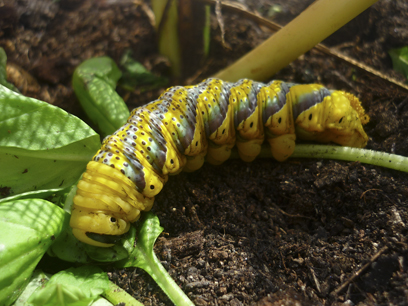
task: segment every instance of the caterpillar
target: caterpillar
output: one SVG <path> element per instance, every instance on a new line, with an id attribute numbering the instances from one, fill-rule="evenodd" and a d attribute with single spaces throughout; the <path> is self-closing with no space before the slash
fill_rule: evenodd
<path id="1" fill-rule="evenodd" d="M 229 158 L 232 148 L 235 144 L 241 159 L 247 162 L 254 160 L 259 153 L 265 138 L 269 143 L 273 157 L 280 162 L 286 160 L 294 151 L 296 138 L 321 142 L 333 142 L 344 146 L 365 147 L 368 138 L 362 126 L 369 120 L 358 98 L 351 94 L 341 91 L 330 90 L 318 84 L 302 85 L 275 81 L 265 84 L 247 79 L 232 83 L 213 78 L 193 86 L 177 86 L 167 89 L 158 99 L 132 111 L 126 123 L 112 135 L 105 138 L 101 148 L 89 163 L 77 187 L 70 223 L 74 235 L 79 240 L 92 245 L 103 247 L 113 246 L 129 229 L 130 223 L 138 220 L 141 211 L 151 210 L 155 197 L 160 191 L 170 175 L 200 169 L 205 159 L 212 164 L 219 165 Z"/>

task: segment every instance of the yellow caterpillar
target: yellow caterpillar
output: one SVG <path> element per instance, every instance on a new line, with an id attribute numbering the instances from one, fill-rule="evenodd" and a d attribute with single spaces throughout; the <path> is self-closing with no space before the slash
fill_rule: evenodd
<path id="1" fill-rule="evenodd" d="M 125 125 L 104 140 L 102 147 L 88 164 L 87 169 L 79 183 L 74 202 L 70 224 L 76 237 L 83 242 L 96 246 L 107 247 L 111 246 L 129 230 L 130 223 L 138 220 L 141 211 L 151 210 L 155 195 L 159 193 L 170 174 L 176 174 L 182 171 L 193 171 L 201 167 L 205 159 L 212 164 L 221 164 L 230 157 L 232 147 L 236 145 L 240 156 L 244 161 L 251 162 L 258 155 L 265 138 L 269 142 L 273 157 L 279 161 L 287 159 L 294 151 L 296 138 L 324 142 L 333 142 L 344 146 L 365 147 L 368 138 L 362 127 L 369 119 L 357 98 L 351 94 L 341 91 L 331 91 L 318 84 L 300 85 L 276 81 L 265 84 L 246 79 L 234 83 L 224 82 L 218 79 L 208 79 L 197 85 L 185 87 L 178 86 L 170 88 L 156 100 L 142 107 L 133 110 Z"/>

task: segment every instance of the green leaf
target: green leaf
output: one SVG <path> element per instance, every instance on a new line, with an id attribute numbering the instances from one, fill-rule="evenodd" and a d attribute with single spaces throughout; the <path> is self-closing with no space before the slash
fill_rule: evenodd
<path id="1" fill-rule="evenodd" d="M 0 169 L 0 187 L 7 191 L 5 195 L 10 195 L 33 191 L 53 189 L 64 189 L 76 182 L 88 162 L 100 147 L 100 138 L 94 131 L 78 118 L 58 108 L 41 101 L 18 94 L 0 85 Z"/>
<path id="2" fill-rule="evenodd" d="M 97 297 L 89 297 L 85 295 L 81 288 L 80 288 L 66 284 L 50 284 L 43 289 L 34 293 L 27 302 L 27 306 L 52 306 L 56 305 L 67 306 L 88 306 Z"/>
<path id="3" fill-rule="evenodd" d="M 17 88 L 12 84 L 7 81 L 7 74 L 6 69 L 7 57 L 6 53 L 3 48 L 0 47 L 0 84 L 14 91 L 18 92 Z"/>
<path id="4" fill-rule="evenodd" d="M 407 78 L 408 80 L 408 46 L 406 46 L 399 49 L 391 49 L 388 53 L 390 54 L 393 64 L 393 66 L 394 70 L 398 71 L 404 74 L 405 78 Z"/>
<path id="5" fill-rule="evenodd" d="M 51 277 L 49 284 L 57 283 L 60 284 L 68 284 L 79 287 L 85 292 L 87 296 L 96 296 L 101 294 L 109 288 L 109 280 L 107 274 L 103 270 L 98 267 L 94 266 L 84 266 L 79 268 L 71 268 L 60 272 Z"/>
<path id="6" fill-rule="evenodd" d="M 163 230 L 160 224 L 158 217 L 151 213 L 144 214 L 144 216 L 139 226 L 139 233 L 136 246 L 134 250 L 129 257 L 130 258 L 117 263 L 117 267 L 138 267 L 146 271 L 162 289 L 172 301 L 176 305 L 185 306 L 194 305 L 170 276 L 161 264 L 154 252 L 153 247 L 156 240 Z"/>
<path id="7" fill-rule="evenodd" d="M 30 297 L 39 287 L 44 285 L 45 283 L 49 281 L 50 276 L 44 273 L 40 270 L 35 270 L 32 275 L 30 281 L 22 293 L 19 297 L 14 304 L 14 306 L 24 306 Z"/>
<path id="8" fill-rule="evenodd" d="M 150 274 L 152 272 L 151 263 L 156 257 L 153 249 L 155 241 L 163 230 L 160 224 L 158 217 L 151 213 L 148 213 L 143 216 L 143 218 L 139 226 L 139 233 L 137 241 L 136 247 L 129 258 L 124 261 L 120 262 L 119 265 L 125 267 L 138 267 L 143 269 Z"/>
<path id="9" fill-rule="evenodd" d="M 115 92 L 116 84 L 121 75 L 120 71 L 113 60 L 108 57 L 100 57 L 87 60 L 80 64 L 76 69 L 73 76 L 72 82 L 74 90 L 84 110 L 93 123 L 97 126 L 104 135 L 110 135 L 125 123 L 130 113 L 122 98 Z"/>
<path id="10" fill-rule="evenodd" d="M 62 260 L 70 262 L 79 263 L 87 263 L 92 262 L 88 255 L 85 249 L 85 244 L 81 242 L 73 236 L 72 232 L 72 228 L 68 226 L 59 237 L 52 246 L 48 249 L 47 254 L 54 257 L 57 257 Z"/>
<path id="11" fill-rule="evenodd" d="M 60 234 L 62 230 L 65 218 L 70 217 L 61 208 L 47 201 L 40 199 L 27 199 L 3 203 L 0 206 L 0 305 L 10 305 L 20 294 L 28 282 L 35 267 L 48 248 Z"/>
<path id="12" fill-rule="evenodd" d="M 26 199 L 38 198 L 45 199 L 49 200 L 50 202 L 57 203 L 58 202 L 53 199 L 51 201 L 50 197 L 56 196 L 58 193 L 59 197 L 63 196 L 61 194 L 65 192 L 65 189 L 57 188 L 53 189 L 48 189 L 44 190 L 30 191 L 6 197 L 7 198 L 0 199 L 0 204 L 4 202 L 15 201 L 15 200 Z M 3 190 L 5 189 L 7 188 L 3 188 Z"/>
<path id="13" fill-rule="evenodd" d="M 45 286 L 45 287 L 38 290 L 30 297 L 27 303 L 29 305 L 37 306 L 54 305 L 73 305 L 77 306 L 82 305 L 88 305 L 99 297 L 104 291 L 109 289 L 109 280 L 107 274 L 97 267 L 93 266 L 85 266 L 78 268 L 71 268 L 60 272 L 51 277 L 50 281 Z"/>
<path id="14" fill-rule="evenodd" d="M 156 76 L 144 67 L 141 63 L 137 61 L 132 58 L 132 52 L 128 49 L 123 55 L 120 61 L 120 65 L 124 70 L 122 77 L 119 81 L 119 85 L 127 90 L 133 91 L 138 87 L 145 85 L 146 89 L 153 89 L 159 87 L 163 87 L 167 82 L 166 78 Z"/>

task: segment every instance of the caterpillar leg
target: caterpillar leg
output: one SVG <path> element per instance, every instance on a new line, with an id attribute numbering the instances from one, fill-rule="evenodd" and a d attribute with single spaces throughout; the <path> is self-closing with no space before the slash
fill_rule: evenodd
<path id="1" fill-rule="evenodd" d="M 262 145 L 264 139 L 254 139 L 246 141 L 242 141 L 237 138 L 236 147 L 237 145 L 238 152 L 241 159 L 246 162 L 252 162 L 260 153 Z"/>
<path id="2" fill-rule="evenodd" d="M 236 139 L 236 144 L 240 158 L 247 162 L 252 162 L 259 154 L 261 150 L 262 143 L 264 142 L 264 128 L 261 117 L 260 107 L 256 107 L 253 113 L 240 123 L 237 128 L 238 133 Z"/>
<path id="3" fill-rule="evenodd" d="M 277 136 L 278 137 L 267 138 L 268 141 L 270 145 L 271 149 L 272 156 L 278 161 L 284 161 L 293 154 L 295 147 L 296 134 L 285 134 L 285 135 Z"/>
<path id="4" fill-rule="evenodd" d="M 205 158 L 206 152 L 202 152 L 201 154 L 194 156 L 188 156 L 187 158 L 187 162 L 183 169 L 183 171 L 188 172 L 192 172 L 197 170 L 201 168 L 203 165 L 205 161 Z"/>
<path id="5" fill-rule="evenodd" d="M 219 146 L 211 143 L 208 147 L 208 149 L 206 157 L 206 161 L 213 165 L 220 165 L 224 162 L 229 158 L 231 154 L 231 150 L 233 146 L 234 145 L 225 145 Z"/>
<path id="6" fill-rule="evenodd" d="M 270 145 L 272 156 L 279 161 L 283 161 L 292 155 L 295 148 L 295 142 L 296 138 L 295 129 L 295 124 L 293 118 L 293 107 L 292 98 L 288 86 L 278 80 L 277 82 L 270 83 L 270 85 L 261 91 L 259 98 L 261 99 L 265 99 L 266 102 L 276 106 L 276 111 L 274 112 L 272 107 L 271 109 L 265 108 L 263 117 L 265 122 L 266 138 Z"/>

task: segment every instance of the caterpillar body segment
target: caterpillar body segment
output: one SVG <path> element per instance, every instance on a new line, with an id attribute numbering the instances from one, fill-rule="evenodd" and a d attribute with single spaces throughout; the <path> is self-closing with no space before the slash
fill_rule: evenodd
<path id="1" fill-rule="evenodd" d="M 232 84 L 218 79 L 208 79 L 197 85 L 184 87 L 178 86 L 170 88 L 156 100 L 142 107 L 133 110 L 125 125 L 103 141 L 102 147 L 93 158 L 78 185 L 71 220 L 74 235 L 80 240 L 89 244 L 106 247 L 114 245 L 115 241 L 128 231 L 130 222 L 137 221 L 141 212 L 151 209 L 156 194 L 161 190 L 169 175 L 174 175 L 183 170 L 192 171 L 199 169 L 206 160 L 213 164 L 220 164 L 229 158 L 232 148 L 236 144 L 240 157 L 245 161 L 252 161 L 260 152 L 262 143 L 267 140 L 270 145 L 273 157 L 279 161 L 287 159 L 294 151 L 296 138 L 325 142 L 334 142 L 345 146 L 362 147 L 366 145 L 368 138 L 362 126 L 369 120 L 357 97 L 341 91 L 331 91 L 318 84 L 300 85 L 276 81 L 265 84 L 245 79 Z"/>

